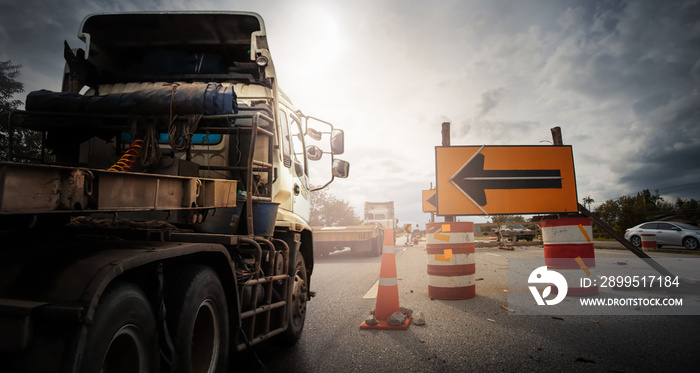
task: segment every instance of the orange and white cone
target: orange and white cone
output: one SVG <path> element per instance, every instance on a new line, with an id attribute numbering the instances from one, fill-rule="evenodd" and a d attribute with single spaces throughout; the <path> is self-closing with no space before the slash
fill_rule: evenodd
<path id="1" fill-rule="evenodd" d="M 375 325 L 370 325 L 364 322 L 360 325 L 360 329 L 398 329 L 400 330 L 407 329 L 411 320 L 411 316 L 407 317 L 406 321 L 401 325 L 395 326 L 388 324 L 387 320 L 394 312 L 400 312 L 397 274 L 395 252 L 395 247 L 393 246 L 384 246 L 381 263 L 377 294 L 376 305 L 374 315 L 378 323 Z M 387 236 L 394 233 L 391 229 L 387 229 Z"/>
<path id="2" fill-rule="evenodd" d="M 395 239 L 394 234 L 394 230 L 391 228 L 385 228 L 385 232 L 383 244 L 384 247 L 390 246 L 394 246 Z"/>

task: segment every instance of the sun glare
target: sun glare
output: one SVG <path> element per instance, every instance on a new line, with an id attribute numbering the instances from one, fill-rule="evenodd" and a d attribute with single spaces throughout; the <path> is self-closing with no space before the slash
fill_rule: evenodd
<path id="1" fill-rule="evenodd" d="M 341 42 L 336 18 L 328 12 L 317 8 L 310 8 L 306 13 L 307 22 L 305 22 L 304 27 L 301 33 L 305 36 L 305 40 L 312 40 L 315 42 L 307 44 L 309 56 L 313 56 L 313 62 L 309 67 L 315 69 L 323 69 L 337 57 L 341 49 Z"/>

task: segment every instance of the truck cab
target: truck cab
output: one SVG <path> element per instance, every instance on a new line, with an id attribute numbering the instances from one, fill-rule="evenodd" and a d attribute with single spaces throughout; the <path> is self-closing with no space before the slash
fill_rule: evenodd
<path id="1" fill-rule="evenodd" d="M 386 229 L 391 229 L 391 232 L 386 234 L 390 234 L 393 236 L 392 241 L 395 245 L 395 236 L 397 229 L 395 215 L 394 204 L 393 200 L 388 202 L 365 202 L 364 209 L 364 223 L 377 223 L 382 225 Z"/>
<path id="2" fill-rule="evenodd" d="M 66 50 L 67 61 L 63 83 L 64 92 L 85 92 L 85 96 L 105 96 L 162 88 L 177 89 L 196 82 L 214 83 L 223 86 L 224 92 L 231 92 L 236 102 L 230 110 L 225 109 L 213 112 L 224 114 L 237 111 L 250 114 L 248 118 L 236 118 L 239 123 L 252 121 L 255 113 L 259 113 L 260 127 L 270 130 L 274 134 L 268 139 L 262 136 L 255 144 L 254 161 L 265 163 L 271 159 L 272 172 L 254 171 L 255 181 L 261 189 L 264 185 L 273 190 L 265 192 L 280 206 L 279 221 L 308 228 L 310 183 L 305 141 L 308 119 L 278 87 L 277 78 L 268 47 L 264 23 L 259 15 L 252 13 L 173 13 L 96 14 L 87 18 L 82 23 L 78 36 L 86 42 L 86 50 Z M 239 137 L 230 134 L 210 135 L 192 143 L 189 149 L 170 147 L 164 155 L 180 160 L 192 161 L 200 165 L 200 174 L 215 178 L 236 178 L 236 172 L 224 169 L 242 161 L 242 151 L 249 151 Z M 346 162 L 335 162 L 333 174 L 347 178 L 348 166 Z M 88 161 L 94 157 L 88 152 L 96 148 L 82 145 L 80 155 L 82 160 Z M 161 132 L 158 139 L 161 145 L 174 140 Z M 335 136 L 342 145 L 342 131 L 328 126 Z M 192 122 L 191 113 L 176 113 Z M 338 151 L 327 150 L 330 156 L 336 155 Z"/>

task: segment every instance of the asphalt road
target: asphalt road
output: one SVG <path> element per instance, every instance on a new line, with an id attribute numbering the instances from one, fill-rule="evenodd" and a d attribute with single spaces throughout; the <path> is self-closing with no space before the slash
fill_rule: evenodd
<path id="1" fill-rule="evenodd" d="M 350 252 L 337 253 L 317 261 L 311 287 L 318 295 L 309 302 L 305 331 L 297 345 L 287 348 L 272 344 L 259 345 L 232 358 L 230 371 L 273 372 L 346 372 L 507 371 L 584 371 L 621 372 L 658 371 L 696 371 L 700 365 L 700 316 L 530 316 L 511 313 L 500 306 L 507 306 L 508 258 L 534 258 L 543 256 L 542 247 L 528 247 L 509 251 L 493 248 L 477 249 L 476 260 L 476 297 L 465 300 L 431 300 L 427 293 L 426 251 L 423 243 L 413 247 L 398 247 L 396 258 L 401 306 L 424 312 L 427 321 L 425 326 L 412 325 L 405 331 L 360 330 L 359 326 L 376 304 L 375 298 L 364 298 L 378 279 L 381 258 L 356 257 Z M 630 253 L 617 250 L 597 250 L 596 257 L 630 257 Z M 679 254 L 652 253 L 652 258 Z"/>

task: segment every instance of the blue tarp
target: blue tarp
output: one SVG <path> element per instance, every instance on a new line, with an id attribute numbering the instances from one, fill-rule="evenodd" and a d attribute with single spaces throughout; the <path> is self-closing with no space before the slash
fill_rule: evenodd
<path id="1" fill-rule="evenodd" d="M 216 83 L 196 83 L 176 83 L 156 88 L 127 93 L 111 94 L 100 96 L 86 96 L 75 93 L 54 92 L 46 90 L 34 91 L 27 96 L 26 107 L 27 111 L 41 111 L 102 114 L 141 114 L 145 115 L 194 114 L 212 115 L 223 114 L 234 114 L 238 112 L 235 93 L 231 87 Z"/>

